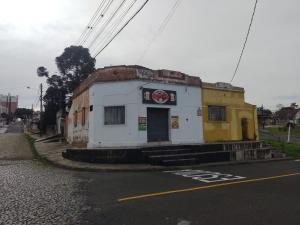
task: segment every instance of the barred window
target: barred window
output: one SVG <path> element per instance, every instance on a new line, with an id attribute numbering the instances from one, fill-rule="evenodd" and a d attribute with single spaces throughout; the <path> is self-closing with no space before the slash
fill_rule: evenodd
<path id="1" fill-rule="evenodd" d="M 104 108 L 104 124 L 106 125 L 110 125 L 125 124 L 125 106 L 107 106 L 105 107 Z"/>
<path id="2" fill-rule="evenodd" d="M 208 120 L 213 121 L 226 121 L 226 117 L 225 108 L 224 106 L 208 106 Z"/>

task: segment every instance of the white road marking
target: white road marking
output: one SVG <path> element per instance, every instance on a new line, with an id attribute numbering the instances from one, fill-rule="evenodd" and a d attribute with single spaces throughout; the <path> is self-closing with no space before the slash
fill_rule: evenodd
<path id="1" fill-rule="evenodd" d="M 190 225 L 191 222 L 184 220 L 182 220 L 178 222 L 177 225 Z"/>
<path id="2" fill-rule="evenodd" d="M 223 174 L 219 172 L 215 172 L 202 170 L 192 170 L 188 169 L 186 170 L 167 171 L 163 171 L 169 173 L 170 173 L 181 176 L 191 178 L 198 181 L 207 183 L 211 183 L 225 181 L 243 179 L 247 178 L 246 177 L 231 175 L 233 174 Z"/>
<path id="3" fill-rule="evenodd" d="M 300 162 L 300 159 L 296 159 L 298 160 L 295 160 L 295 162 Z"/>

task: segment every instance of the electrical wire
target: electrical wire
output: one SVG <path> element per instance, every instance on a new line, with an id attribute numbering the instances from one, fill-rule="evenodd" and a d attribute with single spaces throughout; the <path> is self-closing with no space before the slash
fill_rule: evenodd
<path id="1" fill-rule="evenodd" d="M 90 28 L 87 34 L 83 40 L 82 43 L 82 45 L 84 45 L 90 37 L 93 32 L 98 25 L 99 25 L 102 20 L 102 19 L 110 7 L 114 0 L 109 0 L 105 6 L 104 7 L 102 11 L 98 16 L 96 20 L 93 24 L 91 24 Z"/>
<path id="2" fill-rule="evenodd" d="M 96 51 L 99 46 L 101 46 L 101 42 L 102 43 L 103 43 L 102 45 L 104 45 L 115 32 L 118 27 L 122 24 L 123 20 L 125 19 L 129 12 L 137 1 L 138 0 L 133 0 L 127 8 L 126 8 L 118 19 L 116 19 L 116 22 L 112 25 L 111 26 L 109 30 L 106 35 L 102 35 L 104 36 L 93 49 L 91 49 L 91 52 Z"/>
<path id="3" fill-rule="evenodd" d="M 146 5 L 149 1 L 150 0 L 146 0 L 141 6 L 127 21 L 119 30 L 110 40 L 105 46 L 101 48 L 101 50 L 96 53 L 94 57 L 95 58 L 112 42 L 121 32 L 137 15 Z"/>
<path id="4" fill-rule="evenodd" d="M 111 15 L 104 25 L 102 27 L 95 36 L 91 42 L 88 46 L 88 48 L 92 48 L 91 47 L 96 41 L 101 34 L 103 34 L 103 33 L 107 27 L 111 22 L 113 19 L 117 14 L 124 4 L 125 4 L 126 0 L 122 0 L 121 4 L 119 5 Z"/>
<path id="5" fill-rule="evenodd" d="M 101 1 L 98 7 L 97 8 L 97 9 L 88 23 L 86 27 L 82 33 L 81 34 L 76 43 L 79 45 L 82 42 L 83 38 L 92 26 L 91 26 L 94 20 L 97 16 L 99 13 L 99 12 L 103 6 L 106 1 L 107 0 L 102 0 L 104 1 Z"/>
<path id="6" fill-rule="evenodd" d="M 110 26 L 107 30 L 108 30 L 106 34 L 101 36 L 104 36 L 99 40 L 97 45 L 91 50 L 91 52 L 96 50 L 99 47 L 97 46 L 101 46 L 101 43 L 103 43 L 105 44 L 107 39 L 109 39 L 109 38 L 115 31 L 123 21 L 124 19 L 128 14 L 130 10 L 136 2 L 138 0 L 133 0 L 130 5 L 121 13 L 120 17 L 116 19 L 115 23 Z"/>
<path id="7" fill-rule="evenodd" d="M 242 49 L 241 53 L 239 57 L 238 62 L 235 69 L 234 73 L 231 79 L 230 83 L 232 83 L 232 82 L 236 75 L 242 58 L 246 45 L 250 31 L 253 21 L 256 10 L 256 5 L 257 7 L 258 0 L 255 0 L 254 8 L 252 14 L 250 22 L 247 33 Z"/>
<path id="8" fill-rule="evenodd" d="M 171 9 L 160 25 L 157 31 L 150 41 L 147 46 L 142 53 L 139 59 L 138 60 L 137 64 L 141 64 L 140 63 L 143 59 L 151 47 L 152 45 L 156 40 L 164 31 L 170 21 L 174 15 L 178 7 L 182 1 L 183 0 L 176 0 L 176 1 Z"/>

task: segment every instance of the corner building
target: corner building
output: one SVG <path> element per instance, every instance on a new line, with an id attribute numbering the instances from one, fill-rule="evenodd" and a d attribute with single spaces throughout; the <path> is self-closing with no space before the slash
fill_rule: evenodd
<path id="1" fill-rule="evenodd" d="M 105 147 L 123 147 L 180 144 L 202 144 L 203 142 L 201 82 L 200 78 L 195 76 L 190 76 L 180 72 L 165 70 L 153 70 L 138 66 L 116 66 L 99 69 L 92 74 L 84 81 L 80 85 L 73 93 L 73 102 L 69 112 L 67 123 L 67 137 L 69 142 L 78 147 L 98 148 Z"/>

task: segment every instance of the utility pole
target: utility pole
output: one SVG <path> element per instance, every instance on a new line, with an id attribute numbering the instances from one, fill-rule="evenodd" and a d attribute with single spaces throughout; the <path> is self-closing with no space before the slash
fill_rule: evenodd
<path id="1" fill-rule="evenodd" d="M 11 119 L 11 96 L 9 93 L 9 108 L 8 108 L 9 122 Z"/>
<path id="2" fill-rule="evenodd" d="M 7 115 L 6 122 L 8 126 L 9 123 L 9 92 L 6 99 L 6 111 Z"/>
<path id="3" fill-rule="evenodd" d="M 11 116 L 11 98 L 10 93 L 8 93 L 7 98 L 6 106 L 7 110 L 7 124 L 11 123 L 10 122 Z"/>
<path id="4" fill-rule="evenodd" d="M 290 121 L 289 123 L 288 130 L 288 136 L 287 141 L 289 144 L 290 140 L 291 126 L 291 125 Z"/>
<path id="5" fill-rule="evenodd" d="M 43 108 L 42 103 L 43 91 L 43 87 L 41 82 L 40 87 L 40 136 L 42 136 L 42 113 L 43 109 L 42 106 Z"/>

